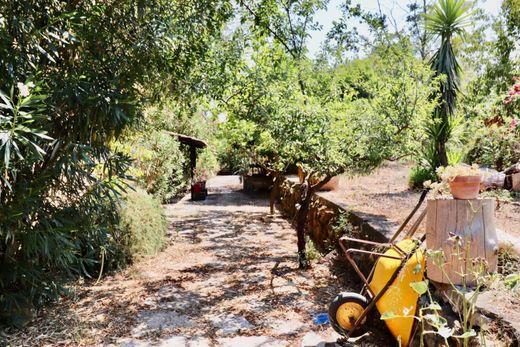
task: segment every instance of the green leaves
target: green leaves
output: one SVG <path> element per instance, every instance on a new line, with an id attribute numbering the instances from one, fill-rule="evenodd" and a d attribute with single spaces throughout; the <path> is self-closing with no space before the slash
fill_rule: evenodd
<path id="1" fill-rule="evenodd" d="M 25 160 L 26 157 L 32 156 L 31 163 L 42 158 L 46 151 L 40 147 L 49 142 L 52 138 L 46 135 L 46 131 L 41 128 L 41 121 L 45 107 L 44 103 L 46 96 L 39 93 L 40 88 L 35 86 L 32 82 L 18 83 L 19 93 L 15 96 L 13 87 L 9 96 L 0 90 L 0 98 L 2 101 L 0 104 L 0 153 L 2 153 L 2 168 L 6 174 L 10 168 L 13 160 Z"/>
<path id="2" fill-rule="evenodd" d="M 107 246 L 118 237 L 112 227 L 117 223 L 116 208 L 120 191 L 125 190 L 130 157 L 109 149 L 109 144 L 143 118 L 143 107 L 151 100 L 158 100 L 166 95 L 180 99 L 186 104 L 195 103 L 190 96 L 206 94 L 194 80 L 205 78 L 203 68 L 206 57 L 215 39 L 220 39 L 222 26 L 232 13 L 231 0 L 176 1 L 164 0 L 110 2 L 89 0 L 71 3 L 57 0 L 28 0 L 23 2 L 2 1 L 0 21 L 0 160 L 0 255 L 0 316 L 19 303 L 25 306 L 38 305 L 48 301 L 60 289 L 58 284 L 63 278 L 94 270 L 99 259 L 100 246 Z M 114 257 L 113 250 L 107 247 L 107 261 Z M 14 303 L 9 300 L 19 293 L 22 298 Z M 162 180 L 158 191 L 169 182 Z"/>
<path id="3" fill-rule="evenodd" d="M 472 14 L 470 1 L 462 0 L 439 0 L 428 14 L 424 14 L 425 22 L 425 28 L 433 35 L 439 36 L 442 41 L 449 41 L 454 34 L 464 35 L 463 29 L 470 23 L 469 21 Z"/>
<path id="4" fill-rule="evenodd" d="M 382 314 L 380 319 L 383 320 L 387 320 L 399 317 L 399 316 L 394 313 L 394 312 L 388 311 L 390 312 L 385 312 Z"/>
<path id="5" fill-rule="evenodd" d="M 429 282 L 428 280 L 424 280 L 425 281 L 414 282 L 412 282 L 411 281 L 410 286 L 417 294 L 422 295 L 428 292 L 428 286 Z"/>

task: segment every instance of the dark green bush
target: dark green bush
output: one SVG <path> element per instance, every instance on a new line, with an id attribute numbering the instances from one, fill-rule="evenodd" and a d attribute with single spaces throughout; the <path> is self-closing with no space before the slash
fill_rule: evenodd
<path id="1" fill-rule="evenodd" d="M 94 276 L 99 267 L 100 256 L 105 255 L 108 267 L 118 267 L 127 252 L 118 245 L 125 232 L 116 227 L 119 221 L 116 205 L 130 162 L 128 156 L 113 150 L 108 146 L 142 118 L 145 101 L 165 94 L 178 97 L 192 86 L 184 81 L 197 64 L 206 54 L 213 36 L 220 37 L 220 28 L 232 9 L 230 4 L 211 0 L 190 2 L 157 0 L 112 2 L 88 0 L 81 1 L 37 0 L 15 1 L 0 0 L 0 207 L 0 320 L 20 325 L 29 317 L 32 309 L 57 297 L 62 291 L 63 282 L 82 275 Z"/>
<path id="2" fill-rule="evenodd" d="M 13 220 L 11 225 L 18 228 L 9 232 L 13 235 L 11 242 L 4 244 L 0 252 L 4 251 L 0 260 L 0 321 L 20 326 L 30 319 L 32 310 L 56 299 L 64 293 L 63 284 L 67 281 L 81 276 L 94 277 L 99 269 L 101 253 L 105 251 L 107 260 L 106 268 L 122 266 L 123 253 L 118 244 L 118 230 L 113 227 L 118 223 L 117 202 L 117 192 L 110 187 L 115 183 L 103 180 L 85 189 L 79 200 L 62 199 L 58 196 L 42 201 L 35 197 L 28 196 L 24 206 L 9 206 L 9 211 L 22 210 L 42 214 L 31 226 L 19 220 L 16 225 Z M 18 217 L 13 214 L 12 220 Z"/>
<path id="3" fill-rule="evenodd" d="M 436 176 L 435 172 L 428 168 L 418 166 L 412 168 L 410 174 L 408 182 L 409 187 L 413 189 L 421 189 L 424 187 L 423 184 L 424 182 L 429 180 L 433 182 L 437 180 L 437 176 Z"/>

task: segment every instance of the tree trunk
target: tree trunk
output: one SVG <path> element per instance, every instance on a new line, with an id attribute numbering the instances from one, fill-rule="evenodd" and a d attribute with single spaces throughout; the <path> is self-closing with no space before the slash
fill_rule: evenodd
<path id="1" fill-rule="evenodd" d="M 278 174 L 274 174 L 273 185 L 270 196 L 270 213 L 272 216 L 275 212 L 275 204 L 277 199 L 279 195 L 279 179 L 281 175 L 277 173 Z"/>
<path id="2" fill-rule="evenodd" d="M 446 140 L 442 138 L 440 138 L 439 140 L 438 138 L 437 148 L 437 152 L 439 159 L 440 165 L 445 167 L 449 165 L 448 160 L 446 146 Z"/>
<path id="3" fill-rule="evenodd" d="M 297 239 L 298 253 L 299 269 L 305 269 L 309 268 L 309 263 L 307 259 L 306 253 L 305 230 L 306 222 L 310 204 L 311 194 L 306 194 L 305 198 L 300 201 L 300 207 L 297 214 L 296 223 Z"/>
<path id="4" fill-rule="evenodd" d="M 423 29 L 423 32 L 420 38 L 420 53 L 422 61 L 426 61 L 427 57 L 427 47 L 428 39 L 426 29 Z M 423 0 L 423 6 L 422 11 L 424 16 L 427 12 L 427 1 Z"/>
<path id="5" fill-rule="evenodd" d="M 430 279 L 440 283 L 452 283 L 456 285 L 475 285 L 476 281 L 475 274 L 481 275 L 485 272 L 493 272 L 497 271 L 498 251 L 498 242 L 495 224 L 495 203 L 494 199 L 484 199 L 464 200 L 448 199 L 428 200 L 427 207 L 426 243 L 428 250 L 441 251 L 438 258 L 430 256 L 427 260 L 427 272 Z"/>

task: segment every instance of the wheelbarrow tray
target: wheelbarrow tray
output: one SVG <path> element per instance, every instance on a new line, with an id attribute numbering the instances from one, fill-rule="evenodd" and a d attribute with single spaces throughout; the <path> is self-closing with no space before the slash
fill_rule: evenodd
<path id="1" fill-rule="evenodd" d="M 406 261 L 400 270 L 402 260 L 396 259 L 402 255 L 395 247 L 389 249 L 376 262 L 369 288 L 375 296 L 385 290 L 384 294 L 376 301 L 375 305 L 382 316 L 387 315 L 385 322 L 389 330 L 396 339 L 401 342 L 401 346 L 408 346 L 412 334 L 418 299 L 420 295 L 411 287 L 410 283 L 422 281 L 424 277 L 425 259 L 422 249 L 416 248 L 418 240 L 406 239 L 396 243 L 397 247 L 406 253 L 414 252 Z M 398 275 L 389 286 L 385 289 L 395 271 L 398 271 Z"/>
<path id="2" fill-rule="evenodd" d="M 337 296 L 329 307 L 329 317 L 336 331 L 348 337 L 358 335 L 358 330 L 365 322 L 367 316 L 374 307 L 378 309 L 390 331 L 402 346 L 408 346 L 412 335 L 419 294 L 412 288 L 411 283 L 423 281 L 425 268 L 425 256 L 420 247 L 425 239 L 425 234 L 419 239 L 411 239 L 424 217 L 427 211 L 422 212 L 406 235 L 404 239 L 397 241 L 399 235 L 417 211 L 425 199 L 427 192 L 424 190 L 418 203 L 388 243 L 379 243 L 345 236 L 339 239 L 339 243 L 352 267 L 364 283 L 361 293 L 365 293 L 368 300 L 361 300 L 359 294 L 349 293 L 343 293 Z M 367 277 L 360 269 L 352 256 L 355 253 L 379 257 Z M 380 251 L 373 251 L 350 247 L 351 243 L 384 249 Z"/>

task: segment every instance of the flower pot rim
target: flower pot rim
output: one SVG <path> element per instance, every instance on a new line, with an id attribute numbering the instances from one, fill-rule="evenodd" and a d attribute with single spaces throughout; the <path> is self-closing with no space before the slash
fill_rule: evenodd
<path id="1" fill-rule="evenodd" d="M 451 181 L 451 182 L 455 182 L 454 181 L 458 183 L 461 182 L 467 182 L 467 183 L 479 181 L 479 182 L 482 181 L 482 176 L 480 175 L 456 175 Z"/>

